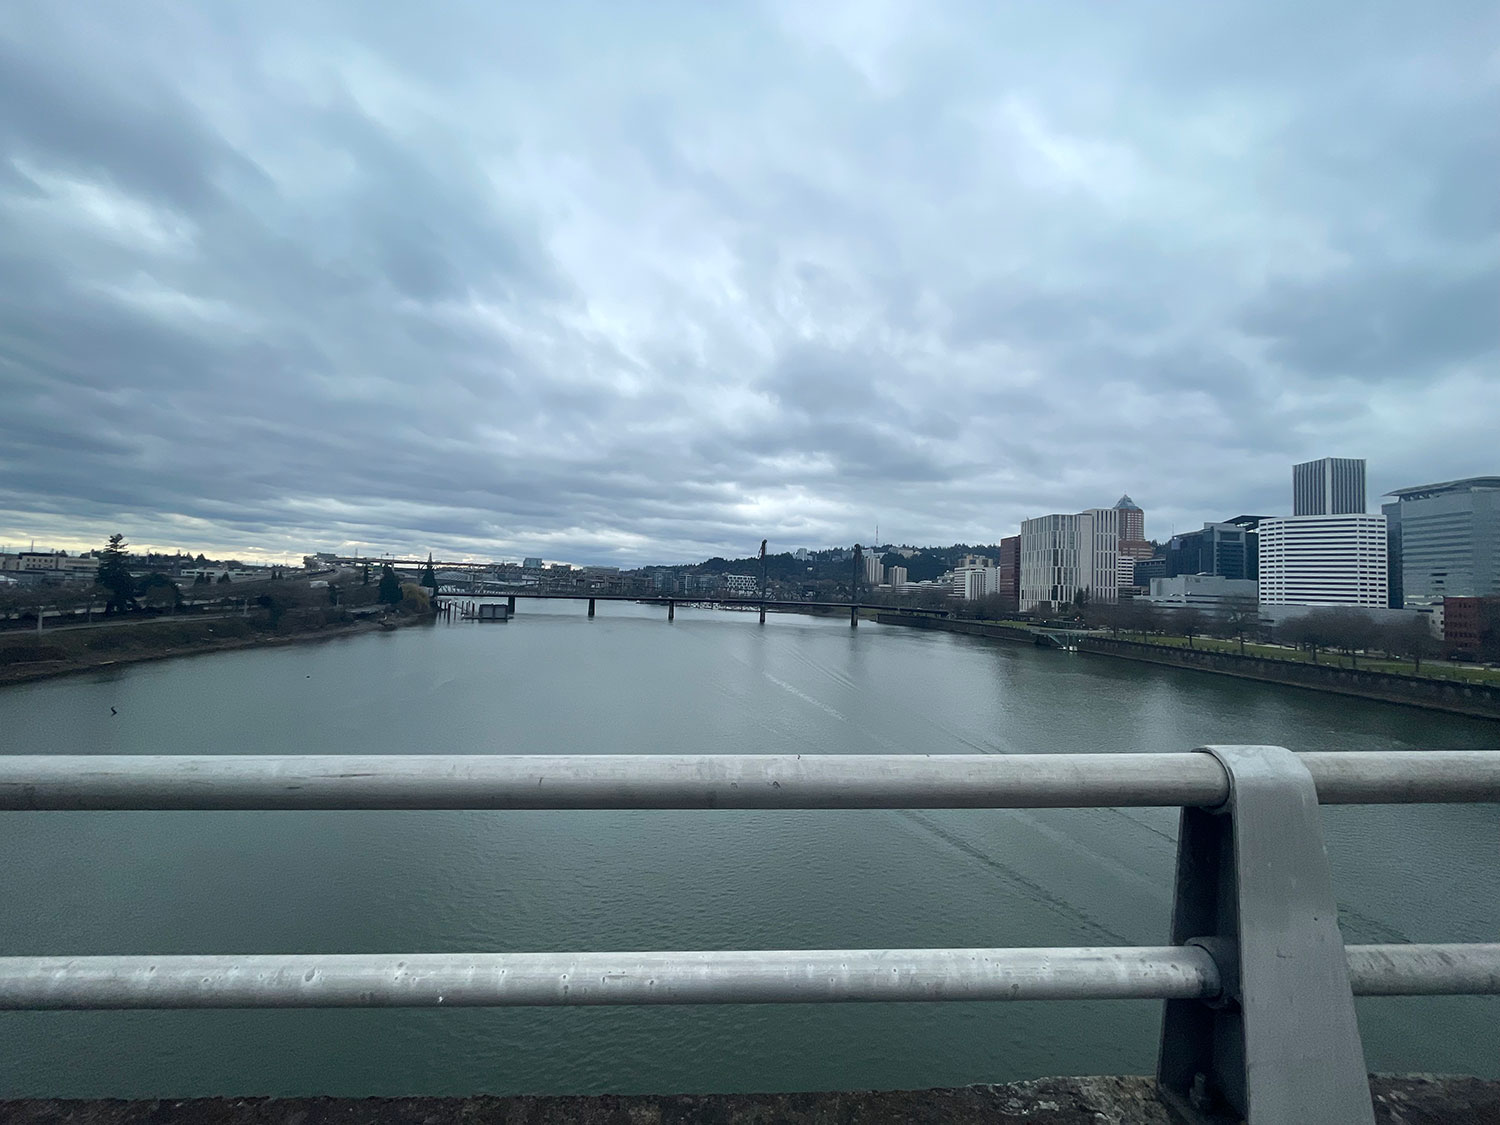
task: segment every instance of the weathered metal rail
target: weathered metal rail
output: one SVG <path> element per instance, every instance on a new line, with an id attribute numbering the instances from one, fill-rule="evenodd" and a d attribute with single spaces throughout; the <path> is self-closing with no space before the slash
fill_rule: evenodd
<path id="1" fill-rule="evenodd" d="M 1171 945 L 1103 948 L 172 956 L 0 957 L 0 1009 L 453 1006 L 839 1002 L 1145 998 L 1165 1001 L 1158 1086 L 1187 1119 L 1207 1121 L 1226 1109 L 1252 1122 L 1372 1122 L 1373 1118 L 1353 1000 L 1354 995 L 1500 994 L 1500 944 L 1343 946 L 1317 811 L 1319 803 L 1500 802 L 1500 750 L 1293 754 L 1280 747 L 1217 745 L 1189 754 L 942 755 L 268 756 L 0 755 L 0 810 L 381 809 L 819 809 L 1182 806 Z"/>
<path id="2" fill-rule="evenodd" d="M 29 957 L 0 957 L 0 1010 L 501 1006 L 1145 999 L 1213 1000 L 1224 993 L 1219 967 L 1207 951 L 1197 946 L 653 952 Z M 1469 945 L 1379 945 L 1347 947 L 1350 983 L 1354 995 L 1500 994 L 1500 943 Z"/>
<path id="3" fill-rule="evenodd" d="M 770 809 L 1138 807 L 1151 806 L 1218 807 L 1231 797 L 1230 774 L 1211 754 L 1123 754 L 944 755 L 615 755 L 575 756 L 429 755 L 314 755 L 302 756 L 0 755 L 0 810 L 299 809 Z M 1487 751 L 1414 751 L 1408 752 L 1308 753 L 1295 756 L 1312 778 L 1319 803 L 1331 804 L 1487 802 L 1500 799 L 1500 753 Z"/>

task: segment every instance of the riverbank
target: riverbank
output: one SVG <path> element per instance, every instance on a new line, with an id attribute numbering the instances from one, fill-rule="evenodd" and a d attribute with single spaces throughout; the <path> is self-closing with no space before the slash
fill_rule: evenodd
<path id="1" fill-rule="evenodd" d="M 994 1125 L 1170 1125 L 1178 1119 L 1158 1097 L 1154 1080 L 1133 1075 L 1043 1079 L 999 1085 L 979 1085 L 948 1089 L 770 1094 L 627 1096 L 512 1096 L 377 1098 L 202 1098 L 182 1100 L 0 1100 L 0 1118 L 18 1125 L 181 1125 L 204 1122 L 220 1125 L 324 1125 L 356 1121 L 387 1125 L 445 1125 L 449 1123 L 501 1122 L 660 1125 L 694 1122 L 745 1123 L 783 1122 L 804 1125 L 857 1122 L 867 1125 L 981 1121 Z M 1493 1125 L 1500 1120 L 1500 1083 L 1474 1077 L 1371 1076 L 1371 1093 L 1376 1125 Z"/>
<path id="2" fill-rule="evenodd" d="M 96 628 L 60 630 L 42 635 L 0 636 L 0 687 L 146 662 L 207 653 L 323 641 L 431 622 L 430 616 L 332 610 L 283 615 L 274 622 L 263 612 L 246 617 L 220 616 L 205 618 L 155 618 Z"/>
<path id="3" fill-rule="evenodd" d="M 1129 640 L 1097 635 L 1069 634 L 1067 639 L 1081 653 L 1120 658 L 1410 706 L 1487 719 L 1500 719 L 1500 686 L 1450 679 L 1336 666 Z M 876 617 L 880 623 L 953 632 L 1027 644 L 1038 644 L 1041 631 L 1015 626 L 963 620 L 922 618 L 890 612 Z"/>

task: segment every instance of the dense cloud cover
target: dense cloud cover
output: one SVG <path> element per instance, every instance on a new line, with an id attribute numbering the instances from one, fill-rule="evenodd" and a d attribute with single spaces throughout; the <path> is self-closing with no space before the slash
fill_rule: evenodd
<path id="1" fill-rule="evenodd" d="M 1147 509 L 1150 535 L 1240 513 L 1288 511 L 1292 461 L 1326 455 L 1368 457 L 1372 491 L 1500 469 L 1500 12 L 1493 3 L 1169 3 L 527 4 L 13 2 L 0 6 L 0 542 L 91 543 L 118 528 L 137 544 L 281 553 L 352 548 L 632 564 L 867 540 L 994 541 L 1028 516 L 1110 503 L 1127 491 Z"/>

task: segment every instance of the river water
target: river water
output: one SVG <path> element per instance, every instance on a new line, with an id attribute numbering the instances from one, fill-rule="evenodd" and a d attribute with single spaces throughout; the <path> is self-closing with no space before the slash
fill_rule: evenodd
<path id="1" fill-rule="evenodd" d="M 1138 809 L 1013 811 L 0 813 L 0 954 L 499 951 L 1157 944 L 1167 940 L 1177 812 Z M 1123 661 L 838 620 L 679 609 L 672 625 L 660 609 L 604 602 L 592 621 L 574 603 L 526 604 L 510 624 L 461 623 L 313 644 L 168 661 L 0 690 L 0 753 L 984 753 L 1183 750 L 1209 742 L 1275 743 L 1297 750 L 1500 747 L 1500 724 Z M 1161 1007 L 1153 1001 L 557 1009 L 0 1013 L 0 1095 L 127 1096 L 735 1091 L 921 1087 L 1069 1073 L 1151 1072 Z M 1493 806 L 1333 807 L 1322 810 L 1345 938 L 1348 942 L 1500 940 L 1500 810 Z M 1372 1070 L 1500 1073 L 1500 998 L 1362 999 L 1359 1017 Z"/>

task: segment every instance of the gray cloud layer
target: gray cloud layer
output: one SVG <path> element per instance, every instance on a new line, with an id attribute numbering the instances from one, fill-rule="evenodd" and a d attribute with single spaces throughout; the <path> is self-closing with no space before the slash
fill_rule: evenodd
<path id="1" fill-rule="evenodd" d="M 314 547 L 638 562 L 863 539 L 992 541 L 1031 515 L 1137 498 L 1157 535 L 1240 511 L 1285 511 L 1292 461 L 1327 454 L 1369 457 L 1374 489 L 1498 470 L 1500 342 L 1500 17 L 1492 4 L 828 5 L 477 5 L 422 12 L 407 5 L 60 5 L 27 0 L 0 9 L 0 540 L 88 541 L 118 527 L 140 543 L 296 552 Z"/>

